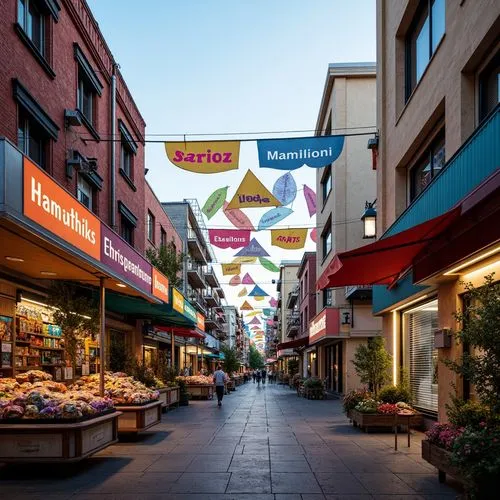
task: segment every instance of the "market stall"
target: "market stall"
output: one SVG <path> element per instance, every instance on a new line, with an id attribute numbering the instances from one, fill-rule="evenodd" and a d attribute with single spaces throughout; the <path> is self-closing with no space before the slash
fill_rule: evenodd
<path id="1" fill-rule="evenodd" d="M 55 382 L 50 374 L 37 370 L 32 370 L 10 378 L 0 378 L 0 462 L 37 462 L 78 461 L 105 448 L 117 441 L 118 419 L 122 414 L 114 408 L 112 399 L 95 395 L 88 391 L 80 391 L 68 389 L 65 384 Z"/>
<path id="2" fill-rule="evenodd" d="M 178 381 L 179 380 L 185 381 L 187 390 L 191 398 L 212 399 L 214 395 L 215 390 L 215 386 L 213 383 L 213 378 L 210 376 L 198 375 L 196 376 L 184 376 L 178 377 Z"/>

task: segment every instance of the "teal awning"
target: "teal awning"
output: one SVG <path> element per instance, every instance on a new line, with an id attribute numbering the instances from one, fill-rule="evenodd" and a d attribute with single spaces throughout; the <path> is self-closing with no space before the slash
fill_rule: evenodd
<path id="1" fill-rule="evenodd" d="M 122 295 L 107 291 L 106 294 L 106 310 L 125 315 L 130 316 L 136 319 L 147 319 L 159 325 L 190 327 L 195 327 L 196 322 L 174 310 L 170 304 L 152 304 L 140 298 L 133 297 Z"/>

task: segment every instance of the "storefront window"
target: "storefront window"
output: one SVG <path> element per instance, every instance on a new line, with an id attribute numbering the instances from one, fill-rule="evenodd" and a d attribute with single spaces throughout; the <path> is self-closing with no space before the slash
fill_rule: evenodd
<path id="1" fill-rule="evenodd" d="M 438 301 L 434 300 L 405 312 L 403 316 L 404 337 L 406 364 L 409 370 L 411 391 L 417 408 L 430 412 L 437 412 L 438 406 L 438 360 L 437 351 L 434 347 L 434 332 L 438 327 Z"/>

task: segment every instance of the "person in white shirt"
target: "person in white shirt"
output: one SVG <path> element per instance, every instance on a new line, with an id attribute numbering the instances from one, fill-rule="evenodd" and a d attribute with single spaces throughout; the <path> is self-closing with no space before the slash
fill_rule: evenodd
<path id="1" fill-rule="evenodd" d="M 224 393 L 225 385 L 226 374 L 222 369 L 220 363 L 213 375 L 213 381 L 216 387 L 216 391 L 218 403 L 219 408 L 222 404 L 222 401 Z"/>

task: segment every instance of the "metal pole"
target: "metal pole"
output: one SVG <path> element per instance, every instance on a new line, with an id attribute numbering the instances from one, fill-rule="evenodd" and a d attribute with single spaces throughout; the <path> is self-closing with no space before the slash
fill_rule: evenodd
<path id="1" fill-rule="evenodd" d="M 174 368 L 175 366 L 175 350 L 174 331 L 172 327 L 171 334 L 171 367 Z"/>
<path id="2" fill-rule="evenodd" d="M 104 278 L 100 277 L 100 302 L 99 306 L 100 314 L 100 396 L 103 397 L 104 395 L 104 387 L 105 383 L 104 379 L 105 357 L 105 293 Z"/>
<path id="3" fill-rule="evenodd" d="M 198 349 L 198 345 L 196 345 L 196 374 L 198 373 L 199 369 L 199 363 L 198 356 L 199 354 Z"/>

